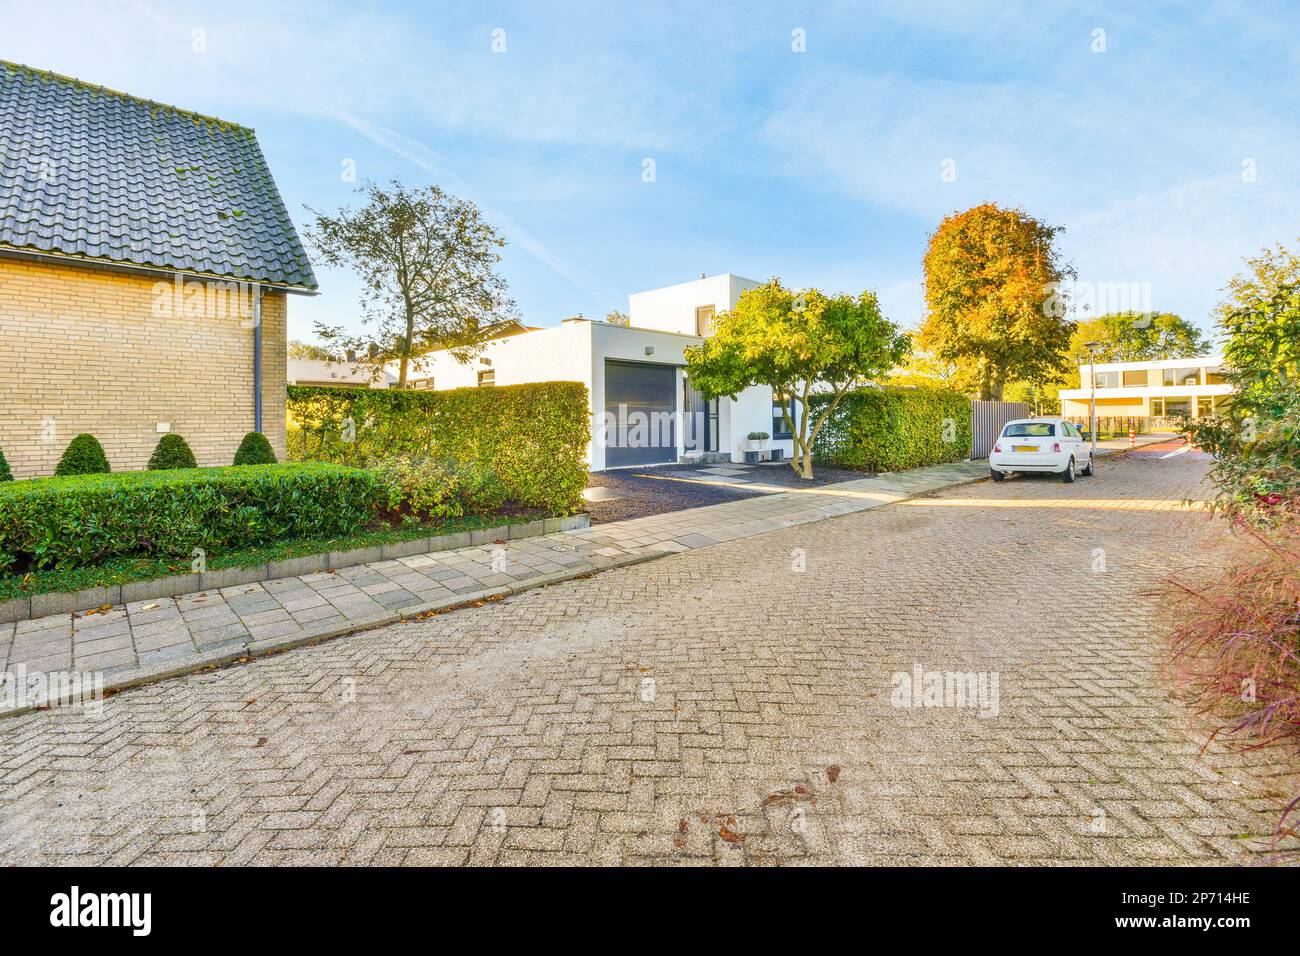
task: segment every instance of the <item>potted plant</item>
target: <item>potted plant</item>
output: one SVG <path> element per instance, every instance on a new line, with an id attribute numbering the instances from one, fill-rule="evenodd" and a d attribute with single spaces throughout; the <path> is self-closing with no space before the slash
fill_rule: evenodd
<path id="1" fill-rule="evenodd" d="M 768 441 L 770 437 L 769 433 L 761 431 L 754 431 L 747 434 L 747 449 L 751 451 L 760 451 L 766 449 Z"/>

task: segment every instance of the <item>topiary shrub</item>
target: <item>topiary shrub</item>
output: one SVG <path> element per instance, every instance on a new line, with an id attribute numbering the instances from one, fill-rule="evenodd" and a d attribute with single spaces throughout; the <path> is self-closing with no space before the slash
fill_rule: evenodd
<path id="1" fill-rule="evenodd" d="M 148 470 L 164 470 L 180 468 L 196 468 L 197 464 L 194 454 L 183 437 L 178 434 L 168 433 L 161 437 L 147 465 Z"/>
<path id="2" fill-rule="evenodd" d="M 263 433 L 253 431 L 246 434 L 242 440 L 233 460 L 233 465 L 250 465 L 273 464 L 277 463 L 277 458 L 269 442 Z"/>
<path id="3" fill-rule="evenodd" d="M 93 435 L 84 433 L 76 436 L 69 444 L 55 470 L 54 474 L 59 477 L 92 474 L 107 473 L 111 470 L 106 456 L 101 445 Z"/>
<path id="4" fill-rule="evenodd" d="M 12 472 L 3 453 L 3 450 L 0 450 L 0 481 L 9 481 L 13 480 Z"/>

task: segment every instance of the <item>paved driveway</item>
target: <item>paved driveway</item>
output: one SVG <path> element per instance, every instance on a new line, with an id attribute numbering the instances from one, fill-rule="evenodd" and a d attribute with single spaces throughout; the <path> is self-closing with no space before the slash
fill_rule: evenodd
<path id="1" fill-rule="evenodd" d="M 1162 616 L 1148 591 L 1171 570 L 1206 559 L 1207 519 L 1179 502 L 1206 494 L 1205 463 L 1185 456 L 1105 461 L 1093 480 L 986 482 L 911 502 L 729 542 L 223 670 L 127 691 L 107 701 L 101 717 L 51 710 L 0 724 L 0 862 L 279 863 L 1075 863 L 1238 862 L 1259 843 L 1242 836 L 1267 832 L 1275 814 L 1265 758 L 1198 753 L 1201 744 L 1159 673 Z M 1076 598 L 1076 616 L 1044 611 L 1045 601 Z"/>

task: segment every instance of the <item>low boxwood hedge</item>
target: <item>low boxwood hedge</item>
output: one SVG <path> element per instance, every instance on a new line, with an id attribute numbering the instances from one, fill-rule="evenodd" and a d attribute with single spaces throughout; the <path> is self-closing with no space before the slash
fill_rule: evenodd
<path id="1" fill-rule="evenodd" d="M 33 569 L 86 567 L 121 556 L 188 557 L 196 547 L 207 553 L 295 538 L 321 537 L 357 533 L 372 519 L 380 491 L 379 480 L 372 472 L 329 464 L 282 464 L 219 468 L 182 469 L 35 479 L 0 484 L 0 575 Z"/>
<path id="2" fill-rule="evenodd" d="M 868 471 L 894 471 L 967 459 L 970 455 L 972 411 L 969 398 L 956 391 L 945 389 L 885 387 L 878 388 L 863 387 L 847 394 L 841 401 L 819 434 L 814 445 L 814 458 L 820 463 Z M 811 403 L 815 415 L 829 398 L 817 397 Z"/>

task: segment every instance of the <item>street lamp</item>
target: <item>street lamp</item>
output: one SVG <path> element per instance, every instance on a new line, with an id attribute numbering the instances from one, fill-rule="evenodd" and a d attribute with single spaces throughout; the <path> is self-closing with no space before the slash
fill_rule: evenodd
<path id="1" fill-rule="evenodd" d="M 1095 360 L 1094 350 L 1099 346 L 1098 341 L 1084 343 L 1084 347 L 1088 349 L 1089 359 L 1090 385 L 1091 389 L 1090 398 L 1090 428 L 1091 450 L 1094 456 L 1096 449 L 1096 430 L 1097 426 L 1096 413 L 1096 393 Z"/>

